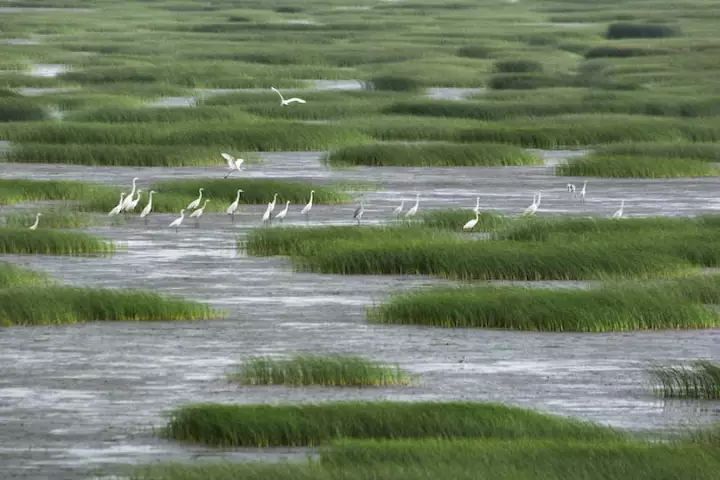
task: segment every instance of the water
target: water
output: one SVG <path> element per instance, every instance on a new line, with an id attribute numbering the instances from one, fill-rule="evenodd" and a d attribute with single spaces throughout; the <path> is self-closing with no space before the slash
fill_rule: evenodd
<path id="1" fill-rule="evenodd" d="M 435 87 L 431 88 L 427 88 L 426 95 L 429 98 L 437 100 L 447 100 L 458 101 L 465 100 L 472 96 L 481 94 L 486 92 L 486 88 L 463 88 L 441 87 Z"/>
<path id="2" fill-rule="evenodd" d="M 34 77 L 51 78 L 57 77 L 59 75 L 68 71 L 69 67 L 63 64 L 35 64 L 30 67 L 29 75 Z"/>
<path id="3" fill-rule="evenodd" d="M 40 96 L 57 94 L 66 93 L 79 90 L 78 88 L 74 87 L 21 87 L 14 90 L 21 95 L 26 96 Z"/>
<path id="4" fill-rule="evenodd" d="M 152 430 L 163 425 L 170 408 L 190 402 L 298 402 L 355 399 L 498 401 L 636 430 L 675 430 L 720 420 L 720 402 L 663 401 L 651 395 L 644 369 L 657 361 L 708 358 L 720 361 L 720 331 L 671 331 L 606 334 L 542 333 L 368 325 L 365 309 L 384 300 L 392 293 L 452 282 L 416 276 L 356 276 L 322 275 L 295 272 L 287 258 L 253 258 L 235 250 L 235 241 L 259 224 L 264 205 L 244 206 L 234 225 L 222 214 L 206 214 L 197 229 L 189 219 L 177 234 L 166 227 L 175 215 L 151 215 L 148 226 L 133 218 L 124 226 L 96 226 L 90 231 L 115 240 L 124 249 L 112 257 L 4 256 L 8 261 L 46 272 L 63 283 L 112 288 L 144 288 L 206 302 L 227 312 L 225 319 L 205 322 L 102 323 L 68 326 L 0 329 L 0 461 L 9 477 L 40 479 L 123 472 L 122 464 L 204 457 L 243 460 L 249 459 L 304 458 L 306 450 L 218 451 L 158 440 Z M 543 190 L 541 214 L 608 215 L 623 198 L 629 215 L 694 215 L 717 210 L 718 178 L 664 180 L 590 179 L 586 204 L 581 204 L 566 193 L 565 183 L 583 184 L 580 179 L 554 177 L 549 167 L 485 168 L 362 168 L 328 170 L 320 161 L 323 152 L 261 154 L 265 163 L 247 166 L 242 176 L 253 178 L 279 177 L 327 182 L 364 181 L 378 187 L 365 193 L 368 223 L 387 222 L 400 199 L 414 200 L 415 191 L 422 193 L 421 208 L 473 207 L 479 194 L 482 208 L 517 214 L 531 202 L 534 191 Z M 226 374 L 247 356 L 288 354 L 296 352 L 337 352 L 359 354 L 398 365 L 419 376 L 419 384 L 408 388 L 350 389 L 265 387 L 240 387 L 226 382 Z M 102 168 L 86 166 L 0 163 L 0 178 L 76 179 L 128 186 L 133 175 L 141 177 L 140 186 L 166 178 L 219 177 L 225 172 L 218 157 L 218 168 Z M 354 205 L 314 206 L 310 223 L 350 224 Z M 304 225 L 297 205 L 291 205 L 289 223 Z M 577 152 L 539 152 L 548 158 L 566 157 Z M 582 284 L 545 282 L 543 286 L 578 287 Z"/>

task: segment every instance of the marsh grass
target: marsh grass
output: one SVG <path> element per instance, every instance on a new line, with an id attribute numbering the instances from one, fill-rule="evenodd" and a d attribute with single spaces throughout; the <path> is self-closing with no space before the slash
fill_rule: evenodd
<path id="1" fill-rule="evenodd" d="M 279 359 L 268 357 L 255 357 L 245 361 L 238 371 L 230 375 L 230 380 L 244 384 L 253 385 L 290 385 L 295 386 L 314 385 L 348 387 L 406 385 L 411 382 L 411 378 L 397 366 L 391 367 L 378 362 L 355 356 L 339 355 L 298 355 L 288 359 Z"/>
<path id="2" fill-rule="evenodd" d="M 29 121 L 45 120 L 48 116 L 46 110 L 35 102 L 24 98 L 8 97 L 4 97 L 0 96 L 0 122 Z"/>
<path id="3" fill-rule="evenodd" d="M 436 228 L 457 231 L 461 231 L 466 222 L 474 218 L 474 212 L 471 207 L 464 209 L 429 210 L 422 213 L 420 218 L 423 225 L 432 228 Z M 479 220 L 473 231 L 494 231 L 510 220 L 500 214 L 492 212 L 481 212 L 479 215 Z"/>
<path id="4" fill-rule="evenodd" d="M 86 199 L 93 196 L 113 192 L 112 188 L 82 182 L 68 181 L 48 181 L 17 179 L 0 179 L 0 204 L 12 204 L 24 202 L 44 201 L 53 200 L 74 201 Z"/>
<path id="5" fill-rule="evenodd" d="M 647 156 L 614 155 L 591 154 L 586 156 L 573 159 L 566 164 L 558 165 L 555 171 L 557 175 L 570 176 L 617 177 L 652 178 L 698 177 L 718 175 L 720 169 L 706 161 L 686 158 L 659 158 Z"/>
<path id="6" fill-rule="evenodd" d="M 64 231 L 48 229 L 39 229 L 32 232 L 26 228 L 17 228 L 5 227 L 0 229 L 0 254 L 33 254 L 68 255 L 112 254 L 115 249 L 113 244 L 92 235 L 80 232 Z"/>
<path id="7" fill-rule="evenodd" d="M 0 262 L 0 289 L 11 287 L 15 287 L 35 285 L 46 283 L 47 281 L 46 277 L 43 275 L 30 270 L 15 266 L 5 262 Z"/>
<path id="8" fill-rule="evenodd" d="M 0 326 L 20 326 L 70 324 L 93 321 L 149 321 L 198 320 L 211 318 L 219 314 L 203 304 L 177 299 L 142 291 L 77 288 L 60 286 L 52 286 L 32 289 L 12 288 L 0 290 Z"/>
<path id="9" fill-rule="evenodd" d="M 37 229 L 54 228 L 80 228 L 92 225 L 94 221 L 92 217 L 86 213 L 67 210 L 49 210 L 43 209 L 39 224 Z M 16 213 L 4 216 L 6 226 L 20 229 L 28 227 L 34 223 L 35 219 L 35 213 Z"/>
<path id="10" fill-rule="evenodd" d="M 491 144 L 424 143 L 420 144 L 400 143 L 385 143 L 354 146 L 347 146 L 331 152 L 326 161 L 333 165 L 399 166 L 495 166 L 530 165 L 542 163 L 541 159 L 520 148 L 509 145 Z"/>
<path id="11" fill-rule="evenodd" d="M 695 143 L 681 142 L 669 143 L 657 142 L 655 143 L 623 143 L 619 144 L 602 146 L 595 151 L 600 155 L 607 156 L 625 155 L 630 156 L 638 156 L 659 158 L 682 159 L 690 159 L 701 160 L 711 162 L 720 162 L 720 144 L 712 143 Z"/>
<path id="12" fill-rule="evenodd" d="M 658 366 L 650 369 L 649 373 L 655 385 L 656 392 L 662 397 L 669 398 L 714 399 L 720 399 L 720 365 L 707 360 L 701 360 L 685 366 Z"/>
<path id="13" fill-rule="evenodd" d="M 369 79 L 369 84 L 373 89 L 380 90 L 411 92 L 419 90 L 422 84 L 417 80 L 413 78 L 396 75 L 384 75 L 382 76 L 375 76 Z"/>
<path id="14" fill-rule="evenodd" d="M 679 35 L 679 29 L 675 26 L 663 24 L 646 24 L 623 22 L 609 24 L 606 34 L 606 38 L 611 39 L 646 38 L 664 38 Z"/>
<path id="15" fill-rule="evenodd" d="M 324 444 L 337 438 L 456 438 L 460 437 L 521 438 L 612 439 L 620 435 L 608 428 L 574 420 L 541 414 L 526 410 L 494 404 L 450 402 L 445 403 L 421 402 L 344 402 L 312 405 L 242 405 L 196 404 L 177 408 L 172 412 L 164 433 L 170 439 L 193 442 L 222 447 L 314 446 Z"/>

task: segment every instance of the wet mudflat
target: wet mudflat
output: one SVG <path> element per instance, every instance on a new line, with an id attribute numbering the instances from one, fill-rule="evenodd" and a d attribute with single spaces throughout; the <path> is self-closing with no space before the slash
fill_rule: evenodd
<path id="1" fill-rule="evenodd" d="M 720 360 L 719 331 L 673 331 L 606 334 L 560 334 L 369 325 L 364 310 L 393 292 L 448 282 L 424 277 L 316 275 L 293 271 L 288 259 L 249 257 L 235 249 L 236 239 L 259 225 L 264 206 L 245 206 L 233 225 L 225 215 L 206 214 L 197 229 L 189 218 L 178 233 L 167 228 L 174 215 L 153 215 L 147 227 L 136 217 L 122 225 L 92 228 L 93 232 L 117 242 L 122 249 L 113 257 L 80 257 L 10 256 L 3 259 L 38 270 L 69 284 L 116 288 L 144 288 L 206 302 L 227 312 L 224 319 L 206 322 L 102 323 L 57 327 L 5 328 L 0 333 L 0 462 L 12 478 L 58 478 L 58 470 L 70 478 L 120 472 L 125 464 L 219 456 L 232 459 L 303 458 L 308 452 L 289 450 L 218 452 L 162 441 L 153 434 L 170 408 L 190 402 L 301 402 L 360 399 L 497 401 L 578 417 L 633 430 L 655 429 L 672 431 L 720 419 L 720 402 L 667 402 L 652 396 L 643 370 L 657 361 L 705 358 Z M 529 205 L 534 191 L 543 190 L 542 214 L 607 214 L 624 198 L 629 215 L 693 215 L 715 211 L 719 206 L 714 197 L 720 178 L 661 181 L 590 179 L 587 202 L 582 205 L 565 191 L 565 184 L 578 180 L 552 176 L 552 167 L 440 169 L 374 168 L 326 169 L 320 161 L 321 153 L 265 153 L 263 163 L 248 166 L 242 176 L 304 178 L 330 182 L 365 182 L 372 189 L 356 193 L 367 198 L 367 222 L 391 222 L 391 210 L 402 197 L 410 200 L 420 191 L 422 208 L 473 207 L 475 194 L 480 195 L 482 207 L 512 213 Z M 284 354 L 296 352 L 351 353 L 399 365 L 419 377 L 416 385 L 408 388 L 346 389 L 265 387 L 240 387 L 228 383 L 224 377 L 236 364 L 251 355 Z M 125 185 L 137 174 L 143 186 L 158 179 L 224 175 L 222 168 L 96 168 L 83 166 L 0 164 L 0 178 L 77 179 Z M 309 223 L 350 223 L 354 205 L 315 206 Z M 306 224 L 297 212 L 302 206 L 292 205 L 288 223 Z"/>

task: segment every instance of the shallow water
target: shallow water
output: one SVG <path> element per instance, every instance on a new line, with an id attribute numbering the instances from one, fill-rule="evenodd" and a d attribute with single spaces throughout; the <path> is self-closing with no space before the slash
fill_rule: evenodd
<path id="1" fill-rule="evenodd" d="M 30 67 L 29 75 L 34 77 L 51 78 L 56 77 L 61 74 L 66 72 L 70 69 L 68 65 L 60 64 L 35 64 Z"/>
<path id="2" fill-rule="evenodd" d="M 0 463 L 11 478 L 81 477 L 89 474 L 123 472 L 121 464 L 218 456 L 235 460 L 263 458 L 303 458 L 307 452 L 291 450 L 220 452 L 158 440 L 151 430 L 162 425 L 169 409 L 190 402 L 299 402 L 348 399 L 457 400 L 499 401 L 637 430 L 651 429 L 672 430 L 720 419 L 720 402 L 666 402 L 651 395 L 643 369 L 657 361 L 705 358 L 720 360 L 720 331 L 676 331 L 605 334 L 557 334 L 371 325 L 366 322 L 364 309 L 383 300 L 389 293 L 450 282 L 416 276 L 338 276 L 294 272 L 287 258 L 253 258 L 235 250 L 235 240 L 260 224 L 263 205 L 245 206 L 234 224 L 221 214 L 204 215 L 198 228 L 188 219 L 178 233 L 165 228 L 175 215 L 152 215 L 148 227 L 136 218 L 121 226 L 94 227 L 91 231 L 116 240 L 123 250 L 112 257 L 8 256 L 9 261 L 43 271 L 68 284 L 116 288 L 145 288 L 207 302 L 228 312 L 225 319 L 210 322 L 100 323 L 71 326 L 0 329 Z M 516 214 L 530 203 L 533 191 L 543 189 L 541 213 L 609 214 L 620 197 L 626 199 L 626 210 L 633 215 L 693 215 L 717 209 L 718 178 L 653 181 L 590 179 L 585 205 L 566 194 L 565 183 L 581 180 L 552 176 L 552 167 L 488 168 L 361 168 L 329 170 L 320 163 L 321 152 L 263 154 L 264 164 L 249 165 L 242 175 L 250 178 L 281 177 L 329 182 L 363 181 L 377 185 L 377 190 L 365 192 L 367 222 L 387 222 L 400 199 L 414 200 L 416 190 L 422 193 L 421 208 L 474 207 L 476 194 L 481 197 L 481 207 Z M 418 376 L 418 384 L 409 388 L 349 389 L 264 387 L 238 387 L 224 380 L 235 364 L 251 355 L 281 355 L 295 352 L 338 352 L 358 354 L 397 364 Z M 0 178 L 77 179 L 127 185 L 133 176 L 141 176 L 140 187 L 161 179 L 225 175 L 220 159 L 217 168 L 103 168 L 67 165 L 0 164 Z M 310 223 L 350 223 L 355 204 L 313 207 Z M 305 224 L 298 212 L 300 205 L 292 205 L 288 223 Z M 575 153 L 539 152 L 549 158 Z M 575 287 L 580 285 L 563 281 L 556 286 Z"/>
<path id="3" fill-rule="evenodd" d="M 426 97 L 437 100 L 447 100 L 460 101 L 485 92 L 486 88 L 464 88 L 442 87 L 435 87 L 426 89 Z"/>
<path id="4" fill-rule="evenodd" d="M 76 87 L 21 87 L 14 90 L 21 95 L 26 96 L 39 96 L 57 94 L 62 93 L 66 93 L 78 90 L 80 90 Z"/>

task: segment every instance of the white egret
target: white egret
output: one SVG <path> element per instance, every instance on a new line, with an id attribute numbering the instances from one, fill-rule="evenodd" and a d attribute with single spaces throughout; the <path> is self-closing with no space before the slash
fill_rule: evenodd
<path id="1" fill-rule="evenodd" d="M 523 216 L 530 216 L 534 215 L 537 211 L 540 205 L 541 199 L 541 192 L 538 192 L 536 196 L 535 194 L 533 198 L 533 203 L 528 207 L 527 207 L 523 213 Z"/>
<path id="2" fill-rule="evenodd" d="M 311 190 L 310 195 L 310 197 L 308 202 L 301 211 L 301 215 L 302 214 L 306 215 L 306 220 L 309 216 L 309 214 L 313 206 L 313 202 L 315 190 Z"/>
<path id="3" fill-rule="evenodd" d="M 398 219 L 401 214 L 403 210 L 404 206 L 404 199 L 402 199 L 401 202 L 401 204 L 393 210 L 393 213 Z"/>
<path id="4" fill-rule="evenodd" d="M 470 220 L 463 226 L 463 230 L 472 230 L 477 224 L 479 220 L 479 212 L 475 211 L 475 218 Z"/>
<path id="5" fill-rule="evenodd" d="M 283 96 L 279 90 L 274 87 L 270 88 L 279 95 L 281 100 L 281 106 L 287 106 L 293 103 L 298 103 L 305 104 L 306 102 L 305 100 L 296 97 L 290 98 L 286 100 Z"/>
<path id="6" fill-rule="evenodd" d="M 140 214 L 140 218 L 146 219 L 145 220 L 145 224 L 147 224 L 147 219 L 146 217 L 150 214 L 152 210 L 152 206 L 153 194 L 158 192 L 151 190 L 149 193 L 148 201 L 146 205 L 143 209 Z"/>
<path id="7" fill-rule="evenodd" d="M 229 154 L 224 152 L 220 154 L 226 161 L 228 165 L 229 171 L 224 178 L 226 178 L 230 175 L 235 171 L 241 171 L 242 164 L 244 163 L 244 159 L 240 158 L 236 158 Z"/>
<path id="8" fill-rule="evenodd" d="M 118 204 L 108 213 L 108 216 L 113 216 L 117 215 L 121 212 L 124 205 L 125 192 L 120 193 L 120 199 Z"/>
<path id="9" fill-rule="evenodd" d="M 169 226 L 170 228 L 174 227 L 177 234 L 179 226 L 183 223 L 184 217 L 185 209 L 180 210 L 180 217 L 171 222 Z"/>
<path id="10" fill-rule="evenodd" d="M 289 207 L 290 201 L 288 200 L 284 209 L 277 214 L 275 215 L 274 219 L 280 219 L 281 221 L 285 219 L 287 215 Z"/>
<path id="11" fill-rule="evenodd" d="M 237 190 L 236 198 L 234 202 L 230 204 L 226 210 L 227 214 L 231 215 L 231 220 L 234 224 L 234 216 L 239 207 L 239 204 L 240 194 L 244 192 L 241 188 Z"/>
<path id="12" fill-rule="evenodd" d="M 129 204 L 133 199 L 135 195 L 136 189 L 136 183 L 138 179 L 139 181 L 139 177 L 134 177 L 132 181 L 132 187 L 131 191 L 129 195 L 125 197 L 124 202 L 121 207 L 120 211 L 122 211 L 126 209 Z"/>
<path id="13" fill-rule="evenodd" d="M 199 194 L 198 198 L 187 205 L 186 210 L 193 210 L 198 208 L 202 199 L 204 188 L 200 187 L 202 188 L 199 188 Z"/>
<path id="14" fill-rule="evenodd" d="M 262 217 L 263 224 L 264 223 L 269 222 L 271 219 L 271 214 L 273 210 L 273 206 L 272 203 L 268 203 L 267 207 Z"/>
<path id="15" fill-rule="evenodd" d="M 576 187 L 574 184 L 568 183 L 566 186 L 567 192 L 572 194 L 573 193 L 576 191 Z"/>
<path id="16" fill-rule="evenodd" d="M 407 218 L 412 217 L 416 215 L 419 207 L 420 196 L 419 192 L 417 195 L 416 193 L 416 200 L 414 206 L 409 210 L 405 213 L 405 218 Z"/>
<path id="17" fill-rule="evenodd" d="M 624 199 L 623 201 L 622 199 L 620 208 L 612 214 L 612 218 L 622 218 L 624 213 Z"/>
<path id="18" fill-rule="evenodd" d="M 42 216 L 42 213 L 37 213 L 36 215 L 35 222 L 29 227 L 29 230 L 36 230 L 39 224 L 40 217 Z"/>
<path id="19" fill-rule="evenodd" d="M 480 210 L 480 198 L 478 195 L 476 198 L 476 205 L 473 210 L 473 212 L 479 214 Z"/>
<path id="20" fill-rule="evenodd" d="M 209 201 L 209 199 L 205 199 L 205 200 L 202 206 L 191 213 L 190 217 L 193 218 L 197 218 L 195 226 L 198 227 L 199 225 L 199 221 L 200 217 L 204 214 L 204 211 Z"/>
<path id="21" fill-rule="evenodd" d="M 360 206 L 354 210 L 353 218 L 357 220 L 359 226 L 362 216 L 363 216 L 365 211 L 364 207 L 364 203 L 362 199 L 360 202 Z"/>
<path id="22" fill-rule="evenodd" d="M 273 212 L 275 208 L 278 195 L 278 193 L 275 193 L 273 197 L 273 200 L 268 204 L 270 209 L 271 214 Z"/>
<path id="23" fill-rule="evenodd" d="M 587 181 L 585 181 L 579 195 L 581 199 L 581 202 L 584 203 L 585 201 L 586 193 Z"/>
<path id="24" fill-rule="evenodd" d="M 137 193 L 137 197 L 136 197 L 126 204 L 124 211 L 129 212 L 133 212 L 140 200 L 140 198 L 142 190 L 138 188 Z"/>

